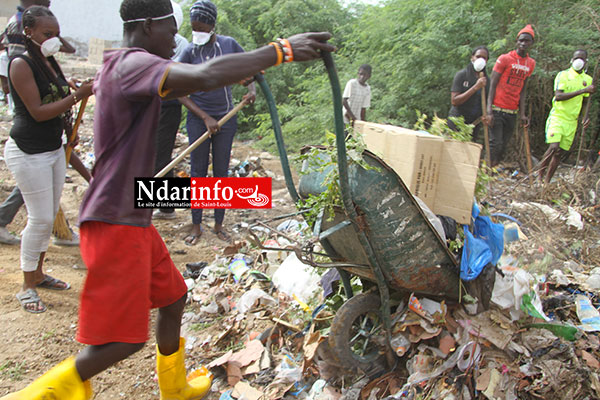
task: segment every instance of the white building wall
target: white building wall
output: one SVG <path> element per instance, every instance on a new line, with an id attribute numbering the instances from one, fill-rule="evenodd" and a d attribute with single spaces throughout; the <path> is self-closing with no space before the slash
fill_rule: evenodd
<path id="1" fill-rule="evenodd" d="M 0 17 L 10 18 L 16 11 L 16 8 L 19 3 L 19 0 L 0 0 Z M 4 26 L 1 26 L 0 29 L 4 30 Z"/>
<path id="2" fill-rule="evenodd" d="M 122 36 L 122 22 L 119 15 L 119 8 L 122 0 L 51 0 L 51 4 L 50 8 L 57 18 L 59 22 L 61 30 L 61 36 L 68 39 L 78 50 L 78 54 L 83 56 L 87 55 L 87 47 L 90 38 L 97 38 L 105 40 L 121 42 Z"/>

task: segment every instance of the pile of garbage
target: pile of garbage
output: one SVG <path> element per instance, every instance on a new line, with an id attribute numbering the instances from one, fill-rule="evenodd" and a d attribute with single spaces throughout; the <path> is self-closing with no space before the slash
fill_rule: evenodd
<path id="1" fill-rule="evenodd" d="M 301 263 L 297 250 L 313 235 L 301 219 L 289 219 L 275 226 L 260 222 L 250 225 L 243 223 L 235 228 L 250 233 L 248 239 L 231 244 L 211 263 L 189 263 L 185 273 L 192 303 L 184 317 L 183 333 L 192 361 L 209 366 L 215 377 L 212 390 L 222 399 L 430 399 L 515 399 L 564 398 L 583 399 L 600 397 L 598 373 L 600 366 L 600 301 L 596 294 L 600 288 L 600 268 L 590 270 L 575 260 L 563 261 L 540 249 L 526 234 L 528 230 L 519 220 L 504 213 L 492 217 L 504 225 L 504 253 L 495 266 L 487 265 L 485 273 L 496 274 L 491 299 L 482 306 L 461 287 L 461 303 L 455 304 L 414 294 L 400 294 L 392 308 L 392 328 L 387 341 L 377 311 L 356 321 L 358 330 L 374 332 L 366 356 L 363 349 L 351 349 L 356 355 L 356 363 L 341 357 L 331 345 L 331 324 L 339 307 L 347 301 L 336 270 L 323 271 Z M 356 294 L 362 290 L 360 279 L 351 280 Z M 514 203 L 512 209 L 539 207 Z M 576 220 L 573 213 L 561 216 L 557 219 Z"/>
<path id="2" fill-rule="evenodd" d="M 234 230 L 253 234 L 224 248 L 213 262 L 188 263 L 184 268 L 191 303 L 186 310 L 182 329 L 191 366 L 207 365 L 215 377 L 210 399 L 309 399 L 313 400 L 430 399 L 585 399 L 600 398 L 600 315 L 598 311 L 600 304 L 600 248 L 595 186 L 568 184 L 561 180 L 553 183 L 555 199 L 530 196 L 535 191 L 525 185 L 511 193 L 516 177 L 494 182 L 488 206 L 493 220 L 504 225 L 504 252 L 495 265 L 488 265 L 480 272 L 495 275 L 489 303 L 483 304 L 470 295 L 467 282 L 458 304 L 413 293 L 399 294 L 391 309 L 391 329 L 389 337 L 375 325 L 383 324 L 377 312 L 356 321 L 358 330 L 374 332 L 366 357 L 362 348 L 353 348 L 357 361 L 342 360 L 331 345 L 331 325 L 340 306 L 348 301 L 335 270 L 321 270 L 302 263 L 296 251 L 313 236 L 302 218 L 238 225 Z M 231 162 L 230 176 L 271 176 L 271 172 L 261 166 L 261 156 Z M 82 137 L 80 152 L 85 163 L 93 165 L 92 141 Z M 588 188 L 575 194 L 578 201 L 568 201 L 563 194 L 579 186 Z M 364 291 L 357 277 L 351 281 L 356 295 Z M 178 148 L 188 143 L 180 134 Z"/>

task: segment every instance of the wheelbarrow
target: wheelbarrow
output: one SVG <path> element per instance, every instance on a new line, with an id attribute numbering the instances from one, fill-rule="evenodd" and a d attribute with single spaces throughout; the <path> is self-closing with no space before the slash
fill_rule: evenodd
<path id="1" fill-rule="evenodd" d="M 343 365 L 357 367 L 365 371 L 385 357 L 390 368 L 395 359 L 389 344 L 391 338 L 390 295 L 397 292 L 422 294 L 433 297 L 457 300 L 459 296 L 459 277 L 457 261 L 433 227 L 400 177 L 382 160 L 368 150 L 363 153 L 363 160 L 373 168 L 365 169 L 355 163 L 349 163 L 347 158 L 340 86 L 332 55 L 324 52 L 323 57 L 332 87 L 339 180 L 343 207 L 337 208 L 332 221 L 320 214 L 312 227 L 314 235 L 338 270 L 348 299 L 337 312 L 332 324 L 329 342 L 336 358 Z M 257 80 L 267 100 L 287 188 L 291 197 L 296 203 L 310 194 L 317 195 L 326 189 L 323 184 L 327 171 L 314 170 L 302 176 L 297 192 L 291 173 L 275 103 L 265 78 L 258 75 Z M 372 289 L 353 296 L 349 275 L 355 275 L 372 284 Z"/>

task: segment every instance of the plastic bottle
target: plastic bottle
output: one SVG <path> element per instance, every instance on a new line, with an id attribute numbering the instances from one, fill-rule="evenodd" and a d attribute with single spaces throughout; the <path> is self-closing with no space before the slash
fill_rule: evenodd
<path id="1" fill-rule="evenodd" d="M 392 348 L 400 358 L 402 356 L 409 350 L 411 344 L 409 340 L 403 335 L 403 334 L 399 333 L 394 335 L 390 341 L 390 346 L 391 344 Z"/>

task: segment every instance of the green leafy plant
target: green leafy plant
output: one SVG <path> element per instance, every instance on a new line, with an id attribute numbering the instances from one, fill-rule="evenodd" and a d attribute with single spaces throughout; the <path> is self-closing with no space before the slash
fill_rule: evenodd
<path id="1" fill-rule="evenodd" d="M 348 299 L 345 292 L 343 285 L 340 284 L 337 289 L 335 293 L 327 298 L 325 302 L 328 309 L 335 313 Z M 363 286 L 361 281 L 358 276 L 352 276 L 350 280 L 351 285 L 353 293 L 356 294 L 363 292 Z"/>
<path id="2" fill-rule="evenodd" d="M 474 194 L 477 199 L 480 200 L 486 197 L 488 193 L 489 189 L 489 183 L 494 180 L 492 174 L 496 172 L 495 168 L 490 168 L 485 161 L 486 160 L 482 160 L 479 168 L 476 180 L 475 192 Z"/>
<path id="3" fill-rule="evenodd" d="M 301 171 L 301 175 L 306 175 L 311 173 L 320 172 L 326 174 L 322 184 L 326 189 L 317 195 L 311 195 L 306 199 L 300 200 L 298 206 L 309 211 L 304 216 L 311 226 L 316 220 L 322 210 L 328 219 L 333 219 L 334 215 L 334 210 L 336 206 L 342 207 L 341 190 L 339 184 L 339 175 L 337 163 L 336 135 L 330 132 L 326 132 L 324 147 L 315 147 L 298 157 L 299 161 L 306 162 L 305 168 Z M 351 135 L 346 140 L 346 149 L 348 165 L 355 164 L 366 170 L 378 170 L 378 168 L 370 165 L 365 161 L 362 155 L 366 147 L 359 135 Z"/>
<path id="4" fill-rule="evenodd" d="M 449 241 L 448 240 L 448 245 L 449 249 L 452 253 L 457 254 L 462 248 L 464 244 L 464 232 L 462 228 L 458 229 L 457 230 L 457 236 L 455 240 Z"/>
<path id="5" fill-rule="evenodd" d="M 414 130 L 422 130 L 434 135 L 463 142 L 472 141 L 472 134 L 474 126 L 470 124 L 466 124 L 463 117 L 448 117 L 456 126 L 457 130 L 452 130 L 448 125 L 447 120 L 439 117 L 434 112 L 434 116 L 428 125 L 428 116 L 424 113 L 422 114 L 418 111 L 416 111 L 417 115 L 417 121 L 414 126 Z"/>

